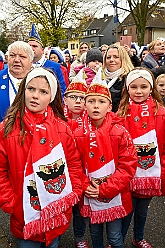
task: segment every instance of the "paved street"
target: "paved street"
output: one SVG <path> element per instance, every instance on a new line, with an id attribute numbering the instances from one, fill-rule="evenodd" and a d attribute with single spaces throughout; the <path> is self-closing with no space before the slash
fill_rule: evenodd
<path id="1" fill-rule="evenodd" d="M 153 248 L 165 248 L 165 197 L 162 197 L 158 198 L 154 198 L 151 203 L 150 206 L 149 213 L 147 221 L 145 235 L 145 239 L 151 244 Z M 17 248 L 16 240 L 13 238 L 9 230 L 9 216 L 5 214 L 0 210 L 0 248 L 7 248 L 11 247 L 13 248 Z M 61 240 L 61 248 L 74 248 L 74 241 L 73 236 L 72 225 L 71 225 L 67 232 L 64 234 Z M 132 226 L 131 226 L 128 233 L 127 238 L 126 236 L 125 248 L 133 248 L 132 243 L 131 245 L 132 231 Z M 92 248 L 89 232 L 89 230 L 87 230 L 86 237 L 89 243 L 89 248 Z M 105 244 L 106 246 L 106 241 Z"/>

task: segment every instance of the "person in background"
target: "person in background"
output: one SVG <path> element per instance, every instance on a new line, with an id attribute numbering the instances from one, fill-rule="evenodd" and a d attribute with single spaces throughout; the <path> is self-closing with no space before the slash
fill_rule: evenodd
<path id="1" fill-rule="evenodd" d="M 101 45 L 100 49 L 103 55 L 103 57 L 105 53 L 109 46 L 105 44 Z"/>
<path id="2" fill-rule="evenodd" d="M 65 60 L 65 57 L 62 51 L 59 47 L 52 47 L 49 53 L 49 57 L 48 59 L 52 61 L 60 64 L 61 72 L 62 70 L 63 76 L 66 84 L 66 88 L 69 84 L 69 80 L 68 75 L 67 68 L 66 64 L 64 60 Z"/>
<path id="3" fill-rule="evenodd" d="M 165 74 L 160 74 L 156 79 L 156 84 L 158 93 L 159 93 L 162 98 L 164 104 L 165 106 Z"/>
<path id="4" fill-rule="evenodd" d="M 124 47 L 126 50 L 129 56 L 134 67 L 137 67 L 141 65 L 141 63 L 139 57 L 137 55 L 137 49 L 134 43 L 133 45 L 132 43 L 131 48 L 127 45 L 124 45 Z"/>
<path id="5" fill-rule="evenodd" d="M 11 215 L 10 220 L 10 225 L 11 231 L 18 241 L 18 248 L 47 248 L 58 248 L 61 235 L 66 231 L 70 224 L 72 216 L 72 206 L 78 202 L 82 193 L 82 167 L 79 154 L 76 147 L 73 135 L 66 123 L 66 119 L 63 113 L 62 99 L 59 84 L 54 73 L 53 73 L 41 67 L 30 71 L 22 81 L 17 96 L 8 111 L 4 120 L 0 125 L 0 135 L 1 139 L 0 146 L 0 191 L 1 197 L 0 206 L 3 211 Z"/>
<path id="6" fill-rule="evenodd" d="M 130 49 L 133 54 L 137 56 L 139 51 L 139 48 L 136 43 L 132 43 L 131 46 L 131 48 Z"/>
<path id="7" fill-rule="evenodd" d="M 146 46 L 142 46 L 139 52 L 139 55 L 141 63 L 142 63 L 144 59 L 148 53 L 148 47 Z"/>
<path id="8" fill-rule="evenodd" d="M 81 42 L 79 46 L 79 49 L 76 60 L 75 59 L 71 65 L 69 77 L 70 83 L 72 80 L 76 75 L 75 70 L 74 72 L 74 68 L 80 65 L 81 65 L 80 58 L 81 55 L 89 50 L 89 44 L 86 42 Z"/>
<path id="9" fill-rule="evenodd" d="M 90 230 L 93 248 L 104 248 L 103 231 L 103 225 L 106 224 L 106 232 L 108 244 L 108 247 L 122 248 L 124 247 L 122 234 L 122 218 L 131 212 L 132 206 L 132 201 L 129 186 L 129 181 L 133 178 L 137 164 L 137 155 L 130 135 L 126 129 L 119 124 L 118 119 L 115 114 L 111 112 L 112 104 L 111 96 L 109 90 L 104 82 L 98 78 L 103 77 L 103 73 L 100 69 L 93 82 L 88 89 L 85 100 L 85 106 L 87 111 L 87 115 L 85 115 L 83 124 L 80 128 L 76 129 L 74 133 L 77 145 L 82 159 L 84 171 L 86 175 L 84 178 L 84 193 L 81 201 L 80 202 L 80 212 L 84 219 L 88 217 L 90 222 Z M 89 247 L 84 245 L 84 236 L 80 237 L 83 245 L 78 247 Z M 77 220 L 77 225 L 82 226 L 81 219 Z"/>
<path id="10" fill-rule="evenodd" d="M 163 40 L 159 38 L 151 42 L 148 46 L 148 53 L 143 60 L 142 65 L 141 63 L 142 67 L 144 67 L 150 69 L 152 73 L 153 73 L 155 78 L 161 74 L 164 74 L 165 70 L 165 44 Z"/>
<path id="11" fill-rule="evenodd" d="M 51 47 L 45 47 L 44 50 L 44 54 L 46 59 L 49 59 L 49 55 Z"/>
<path id="12" fill-rule="evenodd" d="M 153 248 L 144 238 L 145 225 L 149 208 L 149 204 L 154 196 L 160 196 L 165 194 L 165 110 L 161 98 L 156 89 L 154 77 L 148 69 L 142 67 L 138 67 L 128 73 L 126 80 L 126 86 L 124 89 L 123 97 L 119 107 L 118 114 L 122 119 L 125 127 L 131 135 L 138 155 L 138 164 L 135 176 L 130 183 L 130 188 L 132 192 L 133 209 L 132 213 L 123 218 L 123 237 L 124 239 L 131 221 L 132 216 L 134 213 L 133 237 L 132 244 L 138 248 Z"/>
<path id="13" fill-rule="evenodd" d="M 34 58 L 34 53 L 30 45 L 25 42 L 21 41 L 17 41 L 9 45 L 8 50 L 8 68 L 4 69 L 5 70 L 0 71 L 0 122 L 3 120 L 9 107 L 12 103 L 18 91 L 19 86 L 21 81 L 30 70 L 31 70 L 33 58 Z"/>
<path id="14" fill-rule="evenodd" d="M 3 70 L 4 68 L 4 60 L 2 56 L 0 54 L 0 70 Z"/>
<path id="15" fill-rule="evenodd" d="M 32 26 L 32 30 L 31 30 L 29 39 L 28 43 L 32 48 L 34 52 L 33 66 L 34 68 L 38 67 L 42 67 L 50 69 L 54 72 L 58 79 L 60 84 L 61 90 L 62 98 L 64 97 L 64 93 L 66 89 L 66 85 L 60 66 L 60 64 L 51 61 L 45 58 L 44 54 L 44 50 L 42 42 L 40 37 L 36 29 L 35 28 L 34 23 Z"/>
<path id="16" fill-rule="evenodd" d="M 8 66 L 8 56 L 9 54 L 7 50 L 5 54 L 4 56 L 5 56 L 4 64 L 4 68 L 5 70 Z"/>
<path id="17" fill-rule="evenodd" d="M 71 53 L 69 49 L 65 49 L 63 52 L 65 55 L 65 62 L 67 67 L 68 75 L 69 77 L 70 69 L 71 65 L 73 61 Z"/>
<path id="18" fill-rule="evenodd" d="M 103 65 L 104 71 L 106 78 L 107 86 L 109 89 L 111 94 L 112 100 L 112 112 L 117 112 L 120 101 L 122 97 L 122 92 L 126 76 L 134 67 L 127 52 L 125 48 L 121 46 L 116 44 L 111 44 L 105 53 Z"/>
<path id="19" fill-rule="evenodd" d="M 148 53 L 143 60 L 142 66 L 150 69 L 155 68 L 157 68 L 163 65 L 165 65 L 165 43 L 161 39 L 157 39 L 153 41 L 148 45 L 148 49 L 149 53 Z"/>
<path id="20" fill-rule="evenodd" d="M 76 74 L 81 70 L 83 71 L 85 80 L 88 87 L 89 87 L 93 79 L 97 73 L 100 67 L 102 68 L 103 62 L 103 56 L 101 52 L 98 48 L 92 48 L 85 54 L 84 52 L 81 56 L 81 59 L 83 59 L 82 57 L 84 57 L 85 55 L 85 64 L 82 60 L 82 65 L 75 67 L 74 69 L 76 73 Z"/>

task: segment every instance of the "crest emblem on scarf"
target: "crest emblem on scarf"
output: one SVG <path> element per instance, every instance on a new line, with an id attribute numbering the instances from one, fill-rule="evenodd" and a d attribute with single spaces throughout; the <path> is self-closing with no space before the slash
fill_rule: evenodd
<path id="1" fill-rule="evenodd" d="M 41 208 L 38 195 L 36 186 L 36 182 L 32 180 L 29 181 L 30 183 L 29 187 L 28 185 L 27 188 L 30 195 L 30 203 L 33 209 L 38 210 L 36 211 L 40 211 L 41 209 Z"/>
<path id="2" fill-rule="evenodd" d="M 62 160 L 62 158 L 50 164 L 44 165 L 40 165 L 39 168 L 40 171 L 36 174 L 43 180 L 46 191 L 47 191 L 52 194 L 60 194 L 63 190 L 65 188 L 66 182 L 66 177 L 64 172 L 65 164 Z"/>
<path id="3" fill-rule="evenodd" d="M 107 181 L 107 180 L 112 174 L 99 178 L 91 178 L 91 181 L 93 181 L 98 185 L 100 185 L 102 183 Z M 104 198 L 98 197 L 97 200 L 101 202 L 108 203 L 113 199 L 109 198 Z"/>
<path id="4" fill-rule="evenodd" d="M 154 142 L 146 144 L 141 144 L 135 145 L 138 157 L 138 167 L 140 167 L 142 169 L 146 170 L 151 167 L 155 164 L 156 152 L 156 148 L 158 147 L 155 147 Z"/>

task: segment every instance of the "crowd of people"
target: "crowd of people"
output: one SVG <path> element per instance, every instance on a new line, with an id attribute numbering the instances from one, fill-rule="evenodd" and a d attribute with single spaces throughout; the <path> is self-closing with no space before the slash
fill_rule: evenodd
<path id="1" fill-rule="evenodd" d="M 73 231 L 76 248 L 88 248 L 88 244 L 85 238 L 86 226 L 89 225 L 93 248 L 104 248 L 103 230 L 105 224 L 108 248 L 124 248 L 124 241 L 132 219 L 134 224 L 132 244 L 139 248 L 153 248 L 144 238 L 144 233 L 149 204 L 154 196 L 165 196 L 165 51 L 165 42 L 160 37 L 138 51 L 136 44 L 120 46 L 118 42 L 110 45 L 104 44 L 99 48 L 90 48 L 88 43 L 82 42 L 79 46 L 79 52 L 74 60 L 69 49 L 62 50 L 58 47 L 44 48 L 41 39 L 33 24 L 28 42 L 16 41 L 9 45 L 6 55 L 6 68 L 2 66 L 0 74 L 0 206 L 3 211 L 11 215 L 10 222 L 11 233 L 18 239 L 18 248 L 60 248 L 60 238 L 69 226 L 73 216 Z"/>

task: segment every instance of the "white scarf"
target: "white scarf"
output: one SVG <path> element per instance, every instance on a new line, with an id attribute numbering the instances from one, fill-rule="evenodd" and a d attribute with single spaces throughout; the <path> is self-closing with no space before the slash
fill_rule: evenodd
<path id="1" fill-rule="evenodd" d="M 116 72 L 111 72 L 107 70 L 109 69 L 105 68 L 104 71 L 106 77 L 107 87 L 110 89 L 116 81 L 121 74 L 122 69 L 121 68 L 115 71 Z"/>

